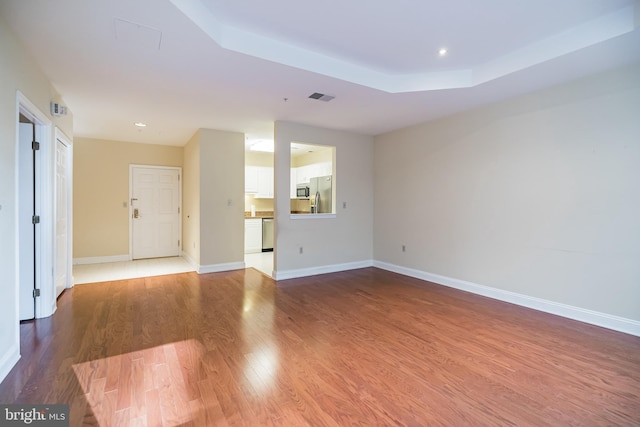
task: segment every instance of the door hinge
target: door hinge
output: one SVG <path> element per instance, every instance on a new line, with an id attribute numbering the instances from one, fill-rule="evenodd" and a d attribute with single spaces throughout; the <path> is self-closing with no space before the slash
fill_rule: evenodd
<path id="1" fill-rule="evenodd" d="M 40 289 L 34 289 L 33 292 L 33 298 L 40 297 Z"/>
<path id="2" fill-rule="evenodd" d="M 32 140 L 32 150 L 37 151 L 40 149 L 40 143 L 34 140 L 33 142 Z"/>
<path id="3" fill-rule="evenodd" d="M 177 179 L 178 177 L 178 181 L 180 181 L 180 174 L 178 174 Z"/>
<path id="4" fill-rule="evenodd" d="M 180 247 L 180 240 L 178 240 L 178 247 Z"/>
<path id="5" fill-rule="evenodd" d="M 180 213 L 180 207 L 178 207 L 178 213 Z"/>
<path id="6" fill-rule="evenodd" d="M 33 217 L 32 215 L 32 224 L 39 224 L 40 222 L 40 217 L 38 215 L 34 215 Z"/>

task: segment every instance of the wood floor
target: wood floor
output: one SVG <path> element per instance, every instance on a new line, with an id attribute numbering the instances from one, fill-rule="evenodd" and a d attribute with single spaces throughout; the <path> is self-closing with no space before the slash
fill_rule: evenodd
<path id="1" fill-rule="evenodd" d="M 280 282 L 280 286 L 254 269 L 201 275 L 189 273 L 78 286 L 60 296 L 58 311 L 52 317 L 21 325 L 22 359 L 0 386 L 0 403 L 69 403 L 72 425 L 129 426 L 197 426 L 238 425 L 258 426 L 435 425 L 458 426 L 515 425 L 520 426 L 613 425 L 640 426 L 640 338 L 634 337 L 420 281 L 373 268 Z"/>

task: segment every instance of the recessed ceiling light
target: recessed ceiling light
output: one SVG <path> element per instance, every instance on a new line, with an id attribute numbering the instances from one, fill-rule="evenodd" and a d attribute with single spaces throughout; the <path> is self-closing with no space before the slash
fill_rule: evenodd
<path id="1" fill-rule="evenodd" d="M 135 126 L 141 128 L 143 128 L 147 126 L 145 123 L 139 122 L 134 123 Z"/>
<path id="2" fill-rule="evenodd" d="M 438 51 L 438 55 L 441 56 L 445 56 L 448 52 L 449 51 L 445 48 L 440 48 Z"/>

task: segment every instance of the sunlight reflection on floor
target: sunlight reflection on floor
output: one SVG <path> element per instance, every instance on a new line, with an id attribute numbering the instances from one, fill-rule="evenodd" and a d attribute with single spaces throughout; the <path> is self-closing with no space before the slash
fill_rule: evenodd
<path id="1" fill-rule="evenodd" d="M 198 381 L 205 353 L 204 346 L 195 338 L 72 365 L 75 375 L 83 390 L 90 409 L 84 408 L 71 408 L 71 420 L 93 413 L 96 423 L 102 426 L 127 424 L 136 425 L 164 425 L 177 426 L 192 421 L 197 425 L 205 425 L 207 401 L 201 397 Z M 216 399 L 215 395 L 209 398 Z"/>

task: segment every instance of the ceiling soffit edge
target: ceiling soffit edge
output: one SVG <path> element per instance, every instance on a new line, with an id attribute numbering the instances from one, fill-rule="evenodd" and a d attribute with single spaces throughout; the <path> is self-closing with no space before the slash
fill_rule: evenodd
<path id="1" fill-rule="evenodd" d="M 216 18 L 211 11 L 199 0 L 170 0 L 181 12 L 209 36 L 221 48 L 357 84 L 390 93 L 414 92 L 472 87 L 507 75 L 614 38 L 633 31 L 638 27 L 639 1 L 632 5 L 568 29 L 563 32 L 530 44 L 486 63 L 480 64 L 474 68 L 410 74 L 389 74 L 370 68 L 262 36 L 227 25 Z"/>

